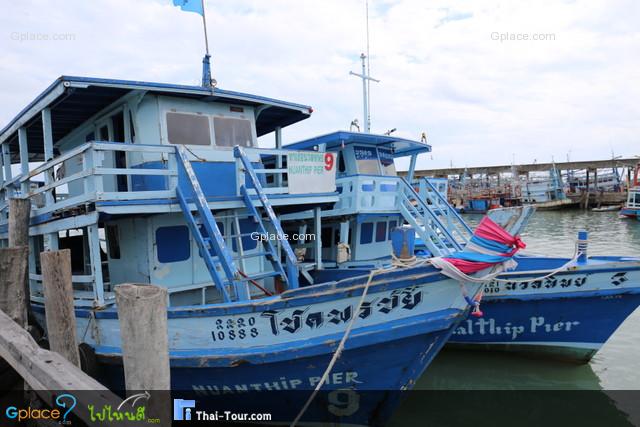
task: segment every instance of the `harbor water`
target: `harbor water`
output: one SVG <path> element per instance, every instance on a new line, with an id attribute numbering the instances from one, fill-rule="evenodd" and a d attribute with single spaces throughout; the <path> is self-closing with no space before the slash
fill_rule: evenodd
<path id="1" fill-rule="evenodd" d="M 393 426 L 418 425 L 441 426 L 473 425 L 477 426 L 528 425 L 544 425 L 621 426 L 640 425 L 640 355 L 640 309 L 637 309 L 623 324 L 588 364 L 578 365 L 560 361 L 535 359 L 503 353 L 475 351 L 447 350 L 442 351 L 415 386 L 416 391 L 409 393 L 392 422 Z M 529 253 L 573 257 L 577 230 L 586 229 L 589 233 L 589 255 L 640 255 L 640 222 L 626 219 L 619 219 L 616 212 L 596 212 L 577 210 L 536 212 L 522 235 Z M 482 215 L 465 215 L 464 219 L 475 227 Z"/>

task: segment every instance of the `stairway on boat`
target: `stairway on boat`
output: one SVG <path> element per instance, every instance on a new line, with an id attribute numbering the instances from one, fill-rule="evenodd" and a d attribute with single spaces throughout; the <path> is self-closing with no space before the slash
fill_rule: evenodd
<path id="1" fill-rule="evenodd" d="M 244 183 L 240 184 L 239 189 L 245 205 L 245 210 L 233 210 L 235 224 L 239 224 L 240 219 L 249 219 L 256 225 L 256 232 L 244 233 L 239 225 L 235 226 L 235 234 L 224 236 L 219 229 L 214 213 L 210 209 L 184 148 L 177 147 L 179 178 L 183 178 L 188 185 L 186 190 L 180 186 L 176 187 L 177 197 L 189 228 L 196 241 L 210 276 L 226 302 L 234 300 L 246 300 L 251 298 L 248 283 L 262 289 L 260 282 L 271 277 L 278 285 L 272 286 L 281 290 L 283 286 L 289 289 L 298 288 L 298 268 L 296 260 L 278 219 L 250 161 L 240 147 L 235 147 L 234 153 L 251 184 L 250 188 Z M 263 256 L 271 265 L 272 269 L 249 274 L 238 268 L 238 260 L 241 264 L 245 259 Z M 257 232 L 262 236 L 276 236 L 275 242 L 268 238 L 258 239 L 262 246 L 262 251 L 243 254 L 243 240 Z M 234 258 L 227 245 L 224 237 L 234 239 L 239 254 Z M 284 265 L 274 243 L 277 242 L 284 255 Z M 259 206 L 254 206 L 254 200 L 259 201 Z"/>
<path id="2" fill-rule="evenodd" d="M 444 256 L 462 249 L 473 233 L 470 228 L 448 202 L 445 195 L 437 189 L 433 182 L 427 178 L 421 178 L 412 185 L 404 178 L 400 178 L 400 186 L 398 193 L 397 206 L 406 222 L 414 228 L 421 242 L 433 256 Z"/>

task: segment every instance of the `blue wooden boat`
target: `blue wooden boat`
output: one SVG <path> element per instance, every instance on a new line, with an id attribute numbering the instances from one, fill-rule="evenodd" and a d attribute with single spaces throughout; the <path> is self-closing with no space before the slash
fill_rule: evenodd
<path id="1" fill-rule="evenodd" d="M 517 268 L 484 283 L 483 318 L 470 317 L 455 330 L 450 340 L 450 345 L 513 351 L 583 362 L 588 361 L 626 319 L 640 304 L 640 261 L 639 257 L 587 256 L 587 244 L 580 244 L 580 255 L 572 259 L 554 256 L 516 255 Z M 473 232 L 446 199 L 446 187 L 436 180 L 426 178 L 412 179 L 417 155 L 427 150 L 420 149 L 419 142 L 388 136 L 337 132 L 288 145 L 287 148 L 312 150 L 320 145 L 337 155 L 345 165 L 339 169 L 336 182 L 340 192 L 340 200 L 333 209 L 322 211 L 325 227 L 332 223 L 332 232 L 348 226 L 340 215 L 350 214 L 351 238 L 333 241 L 333 247 L 323 249 L 325 269 L 317 273 L 324 279 L 357 275 L 360 268 L 385 265 L 390 262 L 389 255 L 376 242 L 375 234 L 398 224 L 410 224 L 416 231 L 416 248 L 420 257 L 444 257 L 464 249 Z M 410 156 L 410 166 L 406 178 L 398 177 L 386 158 Z M 339 259 L 339 247 L 348 243 L 355 246 L 348 261 Z M 489 215 L 497 218 L 514 209 L 528 209 L 532 213 L 535 207 L 492 210 Z M 528 213 L 519 225 L 508 230 L 515 234 L 526 226 Z M 359 204 L 352 202 L 353 194 L 366 194 Z M 397 148 L 388 153 L 386 147 L 403 145 L 414 148 Z M 296 218 L 304 218 L 303 212 L 289 215 Z M 360 175 L 365 167 L 368 174 Z M 368 204 L 362 200 L 378 201 Z"/>
<path id="2" fill-rule="evenodd" d="M 168 319 L 172 389 L 204 396 L 230 392 L 314 389 L 350 323 L 354 325 L 344 350 L 323 390 L 397 390 L 410 389 L 469 310 L 468 299 L 480 291 L 478 283 L 463 286 L 424 264 L 369 274 L 378 264 L 367 262 L 356 273 L 343 277 L 326 274 L 325 252 L 332 249 L 334 224 L 322 224 L 324 212 L 339 210 L 349 191 L 341 185 L 336 192 L 335 171 L 341 164 L 322 144 L 312 151 L 281 149 L 281 129 L 311 116 L 311 107 L 217 88 L 65 76 L 57 79 L 0 132 L 2 167 L 0 211 L 0 243 L 7 240 L 7 198 L 22 197 L 32 200 L 30 274 L 32 310 L 37 321 L 44 327 L 44 299 L 38 253 L 45 250 L 71 249 L 78 339 L 94 355 L 104 381 L 115 389 L 122 387 L 121 344 L 113 289 L 120 283 L 154 284 L 168 288 Z M 309 410 L 313 420 L 379 424 L 388 418 L 396 402 L 397 393 L 381 393 L 346 412 L 331 413 L 320 402 Z M 356 206 L 367 205 L 382 212 L 395 197 L 395 188 L 381 186 L 388 198 L 373 198 L 354 187 L 349 200 Z M 387 228 L 383 233 L 376 231 L 375 246 L 354 248 L 358 257 L 392 252 Z M 309 392 L 297 394 L 299 401 L 278 408 L 283 418 L 295 416 Z M 388 146 L 389 153 L 410 149 L 429 150 L 429 146 L 397 142 Z M 276 149 L 257 148 L 257 137 L 275 133 Z M 348 235 L 350 224 L 360 224 L 358 217 L 344 214 L 343 237 Z M 358 188 L 379 179 L 357 174 Z M 290 244 L 284 231 L 300 231 Z M 311 211 L 308 222 L 294 215 Z M 311 230 L 316 240 L 305 241 Z M 14 176 L 12 166 L 21 172 Z"/>

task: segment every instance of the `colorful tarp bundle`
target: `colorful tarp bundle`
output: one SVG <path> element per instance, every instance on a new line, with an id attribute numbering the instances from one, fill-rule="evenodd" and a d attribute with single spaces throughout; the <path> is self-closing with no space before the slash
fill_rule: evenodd
<path id="1" fill-rule="evenodd" d="M 515 267 L 515 263 L 512 258 L 518 250 L 526 248 L 526 244 L 517 236 L 513 236 L 485 215 L 476 229 L 472 237 L 463 250 L 442 259 L 456 267 L 457 269 L 466 274 L 470 274 L 493 266 L 499 263 L 508 263 L 504 266 L 508 268 L 510 263 Z"/>

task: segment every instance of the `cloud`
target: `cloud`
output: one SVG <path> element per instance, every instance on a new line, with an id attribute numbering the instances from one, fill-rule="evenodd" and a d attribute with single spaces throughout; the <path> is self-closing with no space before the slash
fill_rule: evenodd
<path id="1" fill-rule="evenodd" d="M 372 85 L 372 129 L 378 132 L 397 127 L 397 135 L 416 138 L 425 130 L 435 151 L 418 162 L 420 167 L 511 163 L 513 154 L 518 162 L 541 161 L 564 158 L 571 149 L 573 159 L 608 158 L 612 149 L 620 155 L 638 155 L 640 85 L 636 84 L 640 67 L 640 7 L 632 0 L 562 2 L 543 0 L 538 2 L 382 0 L 370 0 L 371 74 L 382 82 Z M 167 0 L 108 0 L 51 2 L 40 0 L 7 3 L 0 18 L 0 87 L 0 126 L 4 125 L 56 77 L 63 74 L 198 84 L 204 47 L 200 15 L 180 11 Z M 238 0 L 230 2 L 208 0 L 207 15 L 214 75 L 222 88 L 260 94 L 315 106 L 312 118 L 283 131 L 287 142 L 347 127 L 354 117 L 361 118 L 361 82 L 347 73 L 360 70 L 359 54 L 365 49 L 364 0 L 270 0 Z M 70 40 L 15 41 L 15 34 L 71 34 Z M 554 35 L 552 40 L 493 41 L 493 34 Z M 272 144 L 272 137 L 265 137 L 265 144 Z"/>

